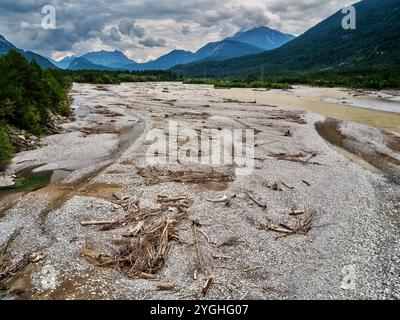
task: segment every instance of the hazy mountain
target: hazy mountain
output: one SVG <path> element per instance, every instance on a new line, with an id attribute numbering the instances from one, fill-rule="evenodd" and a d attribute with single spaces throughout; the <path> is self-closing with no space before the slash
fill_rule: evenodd
<path id="1" fill-rule="evenodd" d="M 136 64 L 136 62 L 132 60 L 125 56 L 122 52 L 118 51 L 106 51 L 102 50 L 102 51 L 87 53 L 81 57 L 94 64 L 116 69 L 121 69 L 127 65 Z"/>
<path id="2" fill-rule="evenodd" d="M 194 53 L 182 50 L 175 50 L 153 61 L 147 63 L 126 65 L 125 68 L 132 70 L 165 70 L 181 64 L 187 64 L 192 62 L 196 62 L 204 60 L 217 60 L 219 61 L 262 52 L 264 50 L 249 44 L 231 40 L 223 40 L 221 41 L 209 43 Z"/>
<path id="3" fill-rule="evenodd" d="M 91 65 L 86 62 L 91 62 L 98 71 L 101 66 L 113 69 L 124 69 L 132 71 L 149 70 L 165 70 L 181 64 L 186 64 L 203 60 L 217 60 L 219 61 L 259 53 L 269 49 L 277 47 L 290 40 L 295 37 L 265 27 L 261 27 L 237 34 L 232 37 L 216 42 L 209 43 L 194 53 L 189 51 L 179 50 L 174 50 L 167 54 L 153 61 L 145 63 L 138 63 L 128 58 L 121 51 L 106 51 L 90 52 L 80 57 L 87 61 L 78 61 L 72 64 L 72 68 L 81 67 L 85 69 L 89 69 Z M 56 63 L 59 68 L 66 69 L 77 57 L 67 57 Z"/>
<path id="4" fill-rule="evenodd" d="M 1 35 L 0 36 L 0 56 L 4 55 L 5 54 L 10 50 L 17 50 L 21 52 L 25 57 L 27 60 L 32 61 L 33 59 L 43 68 L 57 68 L 55 65 L 46 58 L 33 52 L 29 51 L 25 51 L 21 49 L 18 48 L 8 41 Z"/>
<path id="5" fill-rule="evenodd" d="M 341 10 L 315 26 L 297 38 L 277 49 L 256 55 L 220 62 L 207 62 L 176 67 L 172 69 L 182 75 L 193 77 L 202 77 L 206 69 L 208 76 L 232 76 L 237 77 L 250 75 L 259 76 L 263 69 L 265 74 L 284 74 L 319 71 L 334 68 L 346 69 L 353 68 L 391 68 L 400 66 L 400 0 L 365 0 L 355 4 L 357 15 L 357 30 L 343 30 L 342 25 L 343 14 Z"/>
<path id="6" fill-rule="evenodd" d="M 178 64 L 185 64 L 194 61 L 192 52 L 181 50 L 174 50 L 167 54 L 157 59 L 146 63 L 136 63 L 123 66 L 128 70 L 134 71 L 153 70 L 166 70 Z"/>
<path id="7" fill-rule="evenodd" d="M 69 70 L 88 70 L 107 71 L 111 71 L 116 70 L 105 66 L 95 64 L 81 57 L 79 57 L 72 60 L 67 68 Z"/>
<path id="8" fill-rule="evenodd" d="M 179 50 L 173 50 L 173 51 L 151 62 L 147 63 L 152 69 L 168 69 L 178 64 L 185 64 L 194 61 L 194 55 L 193 53 L 189 51 Z"/>
<path id="9" fill-rule="evenodd" d="M 196 61 L 205 60 L 222 60 L 249 55 L 259 53 L 265 50 L 249 44 L 236 41 L 228 40 L 221 40 L 223 41 L 209 43 L 200 49 L 194 54 L 194 59 L 192 59 Z"/>
<path id="10" fill-rule="evenodd" d="M 275 30 L 265 27 L 261 27 L 238 33 L 233 36 L 220 41 L 209 43 L 204 46 L 194 53 L 182 50 L 175 50 L 156 60 L 148 63 L 126 66 L 131 70 L 141 70 L 168 69 L 177 65 L 197 62 L 203 60 L 216 60 L 220 61 L 243 56 L 250 55 L 276 48 L 295 38 L 293 35 L 285 34 Z"/>
<path id="11" fill-rule="evenodd" d="M 77 58 L 79 57 L 73 56 L 66 56 L 68 57 L 64 57 L 62 60 L 58 61 L 55 62 L 56 66 L 62 69 L 67 69 L 71 62 Z"/>
<path id="12" fill-rule="evenodd" d="M 276 30 L 263 26 L 264 27 L 255 28 L 244 32 L 240 32 L 236 34 L 232 37 L 227 39 L 249 44 L 260 48 L 265 50 L 263 51 L 271 50 L 280 47 L 296 37 L 290 34 L 286 34 Z"/>

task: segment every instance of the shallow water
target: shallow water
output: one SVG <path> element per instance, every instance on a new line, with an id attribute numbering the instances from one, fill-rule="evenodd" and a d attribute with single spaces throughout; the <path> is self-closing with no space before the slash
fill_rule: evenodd
<path id="1" fill-rule="evenodd" d="M 53 170 L 49 171 L 33 172 L 38 167 L 31 167 L 23 170 L 17 173 L 16 185 L 11 187 L 0 188 L 0 199 L 4 196 L 12 193 L 25 192 L 29 192 L 34 191 L 46 186 L 51 183 L 59 182 L 66 177 L 71 173 L 71 171 L 65 170 Z"/>
<path id="2" fill-rule="evenodd" d="M 261 92 L 250 89 L 224 89 L 218 90 L 218 94 L 223 98 L 236 99 L 243 101 L 257 101 L 257 103 L 291 108 L 298 108 L 306 110 L 328 117 L 340 120 L 352 121 L 385 130 L 391 132 L 400 132 L 400 113 L 390 112 L 374 109 L 387 107 L 396 108 L 400 111 L 400 103 L 396 101 L 395 97 L 390 101 L 380 101 L 377 104 L 377 98 L 370 95 L 364 95 L 361 97 L 355 97 L 350 90 L 337 88 L 319 88 L 300 86 L 290 90 L 273 90 Z M 335 102 L 345 101 L 358 106 L 353 106 L 336 103 Z"/>

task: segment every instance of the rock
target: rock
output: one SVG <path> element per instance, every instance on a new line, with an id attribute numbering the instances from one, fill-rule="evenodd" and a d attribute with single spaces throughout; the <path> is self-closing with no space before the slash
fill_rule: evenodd
<path id="1" fill-rule="evenodd" d="M 40 283 L 43 290 L 52 290 L 56 289 L 58 281 L 59 273 L 53 266 L 48 264 L 43 267 L 41 271 L 40 278 Z"/>
<path id="2" fill-rule="evenodd" d="M 26 141 L 26 139 L 24 135 L 18 135 L 18 138 L 22 140 Z"/>
<path id="3" fill-rule="evenodd" d="M 2 173 L 4 174 L 0 174 L 0 187 L 10 187 L 15 185 L 15 180 L 16 176 L 12 174 L 13 175 Z"/>

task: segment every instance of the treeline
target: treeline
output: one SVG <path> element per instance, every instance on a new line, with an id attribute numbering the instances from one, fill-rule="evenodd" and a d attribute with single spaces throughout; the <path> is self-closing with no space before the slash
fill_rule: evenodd
<path id="1" fill-rule="evenodd" d="M 205 79 L 197 78 L 184 80 L 186 84 L 205 84 L 214 85 L 215 88 L 253 88 L 276 89 L 289 89 L 293 85 L 308 85 L 324 87 L 344 87 L 358 89 L 396 89 L 400 88 L 400 68 L 395 66 L 391 68 L 376 66 L 368 68 L 350 68 L 334 69 L 311 73 L 298 73 L 259 75 L 250 75 L 240 78 L 229 78 L 225 79 L 221 78 L 211 78 Z"/>
<path id="2" fill-rule="evenodd" d="M 378 66 L 371 68 L 360 68 L 338 69 L 320 72 L 299 75 L 283 76 L 279 77 L 281 81 L 291 84 L 299 83 L 317 86 L 332 87 L 345 87 L 357 89 L 375 89 L 379 90 L 386 89 L 396 89 L 400 88 L 400 68 L 395 66 L 390 67 L 383 67 Z"/>
<path id="3" fill-rule="evenodd" d="M 271 81 L 258 80 L 250 79 L 189 79 L 184 81 L 185 84 L 196 84 L 213 85 L 217 89 L 243 88 L 248 88 L 269 89 L 290 89 L 291 85 L 285 82 Z"/>
<path id="4" fill-rule="evenodd" d="M 75 71 L 71 71 L 65 70 L 61 72 L 65 79 L 70 82 L 82 83 L 103 84 L 119 84 L 125 82 L 152 82 L 175 81 L 179 81 L 183 79 L 179 77 L 174 73 L 170 71 L 131 71 L 133 72 L 125 71 L 93 71 L 89 70 Z"/>
<path id="5" fill-rule="evenodd" d="M 0 58 L 0 169 L 4 169 L 13 153 L 13 149 L 8 134 L 9 126 L 25 130 L 30 133 L 38 135 L 43 133 L 55 114 L 68 115 L 70 111 L 68 100 L 68 88 L 69 84 L 59 71 L 50 69 L 43 71 L 35 61 L 29 62 L 18 51 L 11 51 Z"/>

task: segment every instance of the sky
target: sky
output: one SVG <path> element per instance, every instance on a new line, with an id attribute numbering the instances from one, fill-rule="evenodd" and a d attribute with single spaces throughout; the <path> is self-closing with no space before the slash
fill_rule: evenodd
<path id="1" fill-rule="evenodd" d="M 299 35 L 314 25 L 342 8 L 357 1 L 355 0 L 228 0 L 224 1 L 208 0 L 41 0 L 0 0 L 0 34 L 18 47 L 36 52 L 58 60 L 69 55 L 81 55 L 88 52 L 102 50 L 120 50 L 130 58 L 138 62 L 144 62 L 154 59 L 175 49 L 195 51 L 207 43 L 213 41 L 217 41 L 241 31 L 261 26 L 267 26 L 288 33 Z M 42 8 L 47 5 L 53 5 L 56 10 L 56 28 L 47 30 L 42 27 L 42 19 L 46 16 L 42 12 Z"/>

